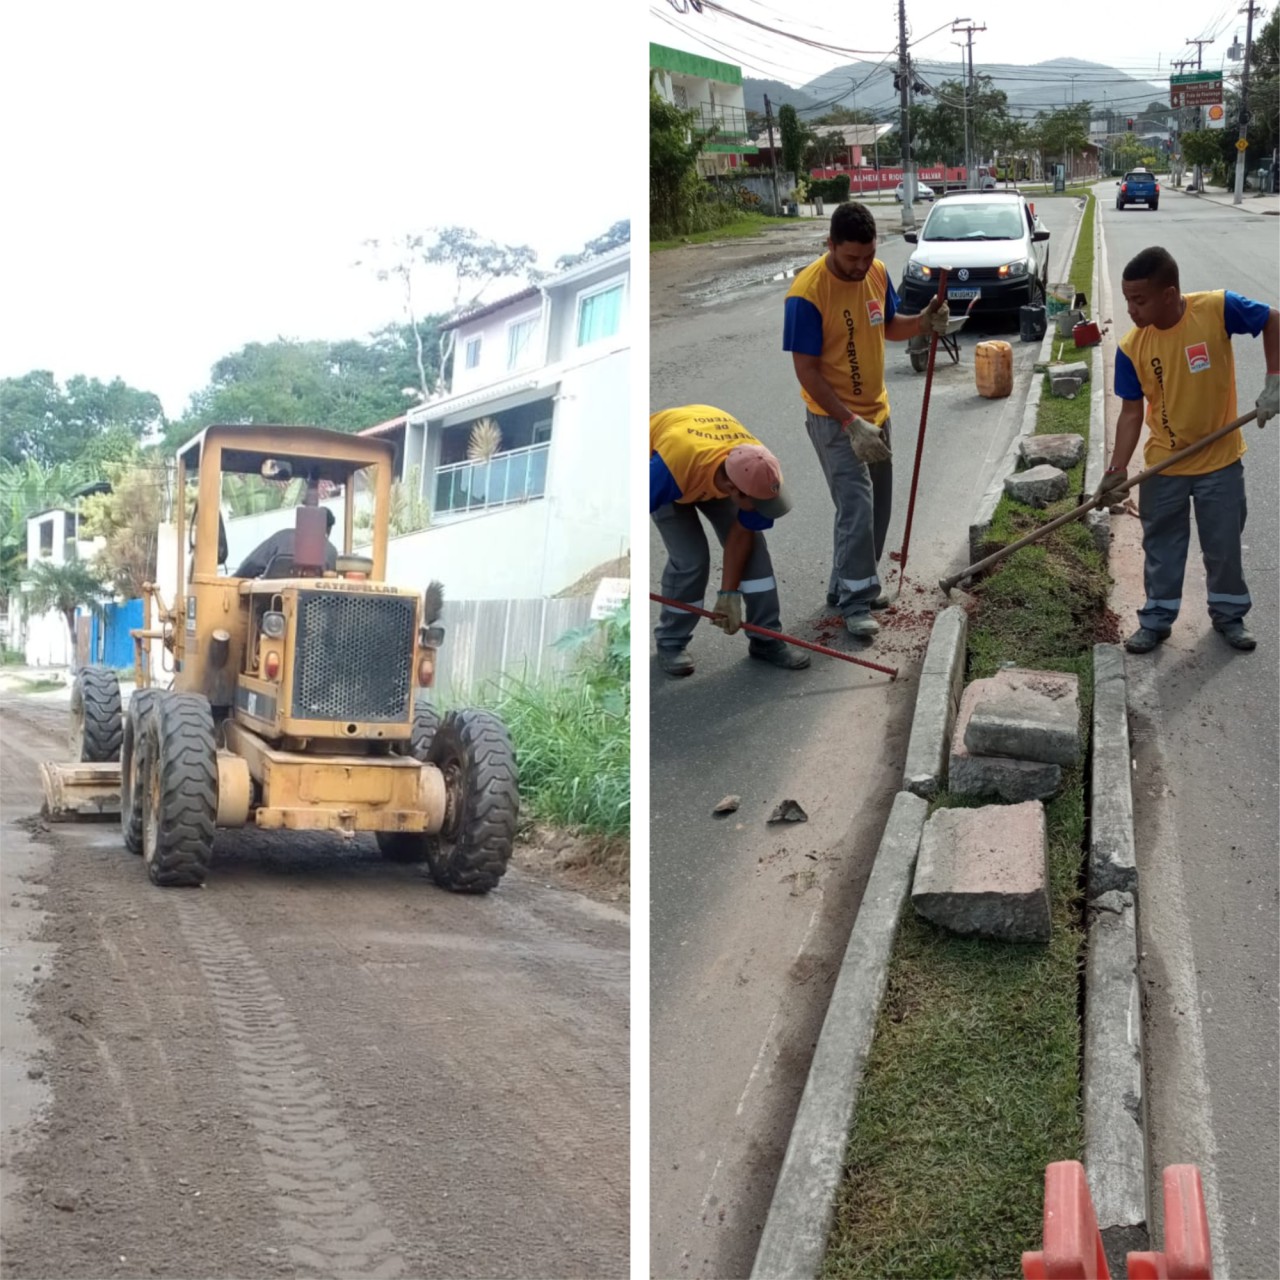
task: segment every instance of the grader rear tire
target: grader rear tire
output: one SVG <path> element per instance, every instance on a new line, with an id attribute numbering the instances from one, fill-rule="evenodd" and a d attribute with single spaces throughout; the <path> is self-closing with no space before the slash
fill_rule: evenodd
<path id="1" fill-rule="evenodd" d="M 449 712 L 433 739 L 429 761 L 443 771 L 450 802 L 446 827 L 426 841 L 427 860 L 433 879 L 442 887 L 460 893 L 485 893 L 493 889 L 504 875 L 512 850 L 519 810 L 517 764 L 507 729 L 496 716 L 478 709 Z"/>
<path id="2" fill-rule="evenodd" d="M 77 673 L 72 689 L 71 708 L 71 753 L 74 761 L 88 763 L 111 763 L 119 760 L 123 731 L 119 682 L 113 670 L 87 666 Z"/>
<path id="3" fill-rule="evenodd" d="M 121 827 L 125 846 L 130 853 L 140 856 L 143 852 L 143 798 L 149 766 L 146 735 L 146 722 L 159 698 L 160 691 L 152 688 L 133 691 L 125 719 L 121 750 Z"/>
<path id="4" fill-rule="evenodd" d="M 208 701 L 199 694 L 170 694 L 154 704 L 146 723 L 148 767 L 143 796 L 143 853 L 151 881 L 160 887 L 199 886 L 204 882 L 211 859 L 217 812 L 217 766 L 213 721 Z"/>

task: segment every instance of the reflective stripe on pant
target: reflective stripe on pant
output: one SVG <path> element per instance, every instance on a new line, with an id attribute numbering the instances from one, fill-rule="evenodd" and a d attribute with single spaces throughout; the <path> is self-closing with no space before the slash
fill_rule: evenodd
<path id="1" fill-rule="evenodd" d="M 838 597 L 840 611 L 846 617 L 867 613 L 882 589 L 876 567 L 883 553 L 892 507 L 892 461 L 867 465 L 854 455 L 849 438 L 834 419 L 806 410 L 806 426 L 835 505 L 833 564 L 827 592 Z M 886 419 L 880 430 L 886 444 L 891 446 L 890 419 Z"/>
<path id="2" fill-rule="evenodd" d="M 1247 513 L 1242 462 L 1206 474 L 1190 476 L 1155 475 L 1139 485 L 1139 512 L 1143 529 L 1145 605 L 1138 613 L 1140 626 L 1156 632 L 1168 632 L 1179 614 L 1190 533 L 1190 510 L 1194 501 L 1196 525 L 1206 573 L 1209 615 L 1216 626 L 1245 617 L 1252 603 L 1243 575 L 1241 541 Z"/>
<path id="3" fill-rule="evenodd" d="M 722 547 L 739 511 L 728 498 L 696 504 L 670 503 L 653 512 L 653 518 L 669 557 L 662 576 L 662 595 L 709 610 L 714 607 L 714 599 L 704 604 L 711 565 L 709 546 L 699 513 L 711 524 Z M 780 607 L 775 577 L 764 535 L 757 531 L 740 586 L 743 597 L 745 622 L 773 630 L 780 630 Z M 696 615 L 663 606 L 654 635 L 659 650 L 678 651 L 686 646 L 700 618 Z M 751 637 L 751 648 L 769 648 L 779 643 L 760 637 Z"/>

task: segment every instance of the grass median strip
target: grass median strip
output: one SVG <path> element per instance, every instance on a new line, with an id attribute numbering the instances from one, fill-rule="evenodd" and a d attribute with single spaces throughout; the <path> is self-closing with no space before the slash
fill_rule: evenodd
<path id="1" fill-rule="evenodd" d="M 1085 762 L 1064 771 L 1062 790 L 1046 806 L 1054 935 L 1048 946 L 1014 945 L 954 937 L 906 911 L 896 942 L 885 997 L 859 1101 L 823 1272 L 824 1277 L 937 1277 L 941 1280 L 1016 1274 L 1022 1250 L 1037 1247 L 1041 1232 L 1044 1167 L 1053 1160 L 1082 1158 L 1083 1144 L 1080 1079 L 1079 975 L 1084 937 L 1080 880 L 1085 846 Z M 1087 742 L 1092 706 L 1092 645 L 1113 628 L 1106 604 L 1107 570 L 1085 527 L 1075 522 L 1014 554 L 974 591 L 978 605 L 969 630 L 966 680 L 989 677 L 1004 664 L 1075 673 L 1079 679 L 1081 730 Z M 1014 540 L 1077 504 L 1083 463 L 1072 471 L 1070 496 L 1040 512 L 1002 498 L 991 527 L 991 549 Z M 1073 431 L 1089 435 L 1089 396 L 1055 401 L 1045 390 L 1036 432 Z M 1078 289 L 1092 278 L 1092 200 L 1087 204 L 1071 278 Z M 988 803 L 942 793 L 930 809 Z"/>
<path id="2" fill-rule="evenodd" d="M 722 239 L 745 238 L 761 234 L 772 227 L 796 225 L 798 219 L 787 217 L 775 217 L 757 214 L 744 214 L 739 218 L 718 227 L 670 239 L 650 241 L 650 252 L 676 248 L 692 244 L 703 244 Z"/>

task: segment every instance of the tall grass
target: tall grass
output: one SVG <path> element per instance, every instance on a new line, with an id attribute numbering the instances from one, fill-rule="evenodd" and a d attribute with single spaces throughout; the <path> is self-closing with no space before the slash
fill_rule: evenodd
<path id="1" fill-rule="evenodd" d="M 626 835 L 630 820 L 629 604 L 607 619 L 565 634 L 556 646 L 577 652 L 573 670 L 567 678 L 533 682 L 510 676 L 489 682 L 475 701 L 499 715 L 509 728 L 517 754 L 522 802 L 526 815 L 555 826 L 606 836 Z"/>

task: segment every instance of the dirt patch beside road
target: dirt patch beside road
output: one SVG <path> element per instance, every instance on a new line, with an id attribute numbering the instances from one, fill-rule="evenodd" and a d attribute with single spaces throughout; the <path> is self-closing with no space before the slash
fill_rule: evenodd
<path id="1" fill-rule="evenodd" d="M 186 1276 L 624 1276 L 629 1268 L 628 959 L 625 915 L 574 893 L 549 889 L 515 865 L 495 892 L 479 899 L 440 892 L 415 868 L 383 862 L 372 841 L 245 831 L 220 833 L 205 890 L 156 890 L 110 824 L 56 825 L 32 833 L 52 854 L 40 876 L 47 916 L 38 940 L 57 957 L 31 976 L 36 1023 L 48 1046 L 32 1067 L 52 1090 L 52 1108 L 34 1117 L 25 1151 L 6 1136 L 6 1181 L 19 1174 L 18 1207 L 5 1226 L 5 1274 L 15 1277 Z M 5 841 L 38 803 L 35 761 L 61 750 L 65 708 L 3 699 Z"/>

